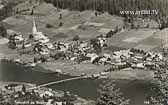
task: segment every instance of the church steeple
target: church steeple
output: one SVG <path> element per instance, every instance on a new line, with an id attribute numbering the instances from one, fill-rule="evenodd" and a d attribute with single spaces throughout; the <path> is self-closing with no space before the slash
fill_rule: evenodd
<path id="1" fill-rule="evenodd" d="M 37 30 L 35 20 L 33 17 L 33 21 L 32 32 L 34 40 L 37 40 L 42 43 L 46 43 L 49 42 L 49 38 L 45 36 L 42 32 L 38 31 Z"/>
<path id="2" fill-rule="evenodd" d="M 37 32 L 36 24 L 35 23 L 35 19 L 33 17 L 33 24 L 32 33 L 34 36 Z"/>

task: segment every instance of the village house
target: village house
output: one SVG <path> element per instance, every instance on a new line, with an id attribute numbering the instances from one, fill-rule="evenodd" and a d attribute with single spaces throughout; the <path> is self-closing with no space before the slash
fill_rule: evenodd
<path id="1" fill-rule="evenodd" d="M 31 47 L 32 45 L 31 41 L 30 41 L 27 39 L 25 39 L 24 43 L 24 47 L 27 48 Z"/>
<path id="2" fill-rule="evenodd" d="M 50 51 L 46 48 L 42 48 L 40 52 L 38 52 L 42 55 L 46 55 L 49 54 Z"/>
<path id="3" fill-rule="evenodd" d="M 111 64 L 111 62 L 112 58 L 110 54 L 102 54 L 104 55 L 100 58 L 99 63 L 103 64 L 103 65 L 107 64 Z"/>
<path id="4" fill-rule="evenodd" d="M 102 48 L 106 43 L 106 38 L 102 37 L 104 36 L 100 36 L 96 39 L 98 39 L 98 42 Z"/>
<path id="5" fill-rule="evenodd" d="M 144 63 L 137 63 L 139 64 L 134 64 L 131 66 L 132 68 L 145 69 L 145 67 Z"/>
<path id="6" fill-rule="evenodd" d="M 91 63 L 93 63 L 94 60 L 99 57 L 97 54 L 93 53 L 89 53 L 85 56 L 89 58 Z"/>
<path id="7" fill-rule="evenodd" d="M 53 44 L 51 43 L 46 43 L 44 44 L 48 49 L 53 50 L 55 50 L 55 48 Z"/>
<path id="8" fill-rule="evenodd" d="M 147 54 L 146 52 L 145 58 L 146 56 L 146 60 L 151 61 L 153 60 L 158 61 L 162 60 L 163 58 L 162 54 L 160 53 L 148 52 Z"/>
<path id="9" fill-rule="evenodd" d="M 19 35 L 15 34 L 13 35 L 14 39 L 15 44 L 16 42 L 16 47 L 19 48 L 21 48 L 23 46 L 24 40 L 23 36 L 21 34 Z"/>

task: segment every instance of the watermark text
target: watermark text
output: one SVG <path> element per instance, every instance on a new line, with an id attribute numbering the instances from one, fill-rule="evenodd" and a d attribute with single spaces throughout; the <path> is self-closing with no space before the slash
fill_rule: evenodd
<path id="1" fill-rule="evenodd" d="M 123 10 L 119 12 L 121 13 L 119 14 L 124 15 L 158 15 L 159 13 L 159 11 L 157 10 L 139 10 L 131 11 L 127 10 L 129 11 L 125 10 L 127 11 Z"/>

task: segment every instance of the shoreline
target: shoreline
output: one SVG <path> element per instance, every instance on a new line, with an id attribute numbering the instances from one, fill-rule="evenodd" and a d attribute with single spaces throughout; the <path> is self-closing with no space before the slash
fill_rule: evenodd
<path id="1" fill-rule="evenodd" d="M 68 75 L 73 77 L 84 76 L 87 78 L 97 79 L 106 78 L 117 80 L 142 80 L 153 81 L 154 79 L 154 72 L 150 70 L 146 70 L 138 69 L 128 68 L 117 71 L 105 72 L 103 71 L 106 69 L 102 69 L 103 67 L 101 69 L 97 70 L 94 69 L 92 72 L 89 72 L 89 69 L 84 71 L 80 70 L 82 71 L 76 71 L 76 69 L 72 69 L 74 65 L 71 65 L 70 68 L 67 68 L 63 65 L 61 65 L 67 69 L 62 69 L 61 71 L 63 72 L 58 72 L 56 71 L 60 69 L 57 69 L 53 70 L 49 68 L 56 68 L 57 65 L 53 66 L 49 66 L 44 64 L 39 64 L 34 67 L 26 66 L 20 62 L 16 62 L 10 59 L 1 59 L 0 61 L 3 62 L 3 60 L 9 62 L 10 62 L 21 65 L 23 66 L 33 68 L 30 70 L 33 70 L 39 72 L 46 73 L 50 73 L 52 74 L 57 73 L 61 75 Z M 43 68 L 39 70 L 38 70 L 35 68 L 38 67 Z M 96 67 L 98 65 L 93 65 L 93 64 L 91 65 Z M 101 67 L 101 65 L 99 66 Z"/>
<path id="2" fill-rule="evenodd" d="M 18 82 L 6 81 L 1 81 L 0 79 L 0 89 L 1 89 L 5 86 L 11 84 L 18 84 L 22 85 L 35 86 L 35 84 L 23 82 Z"/>
<path id="3" fill-rule="evenodd" d="M 76 76 L 87 75 L 90 77 L 95 77 L 100 76 L 101 72 L 105 72 L 103 71 L 110 68 L 110 65 L 94 65 L 88 62 L 86 62 L 79 64 L 75 62 L 67 60 L 65 60 L 49 61 L 44 63 L 40 63 L 36 65 L 33 65 L 33 57 L 36 55 L 24 55 L 26 54 L 20 55 L 14 50 L 9 49 L 6 45 L 0 45 L 0 46 L 3 50 L 0 50 L 0 61 L 6 60 L 8 61 L 22 65 L 26 67 L 34 68 L 37 67 L 41 68 L 40 70 L 34 69 L 32 69 L 39 72 L 48 73 L 56 73 L 68 75 L 72 76 Z M 126 68 L 128 69 L 123 69 L 118 71 L 114 71 L 110 72 L 106 75 L 101 76 L 100 78 L 104 78 L 119 79 L 138 80 L 153 80 L 154 78 L 154 72 L 152 71 L 142 70 L 138 69 Z M 4 49 L 6 51 L 3 51 Z"/>

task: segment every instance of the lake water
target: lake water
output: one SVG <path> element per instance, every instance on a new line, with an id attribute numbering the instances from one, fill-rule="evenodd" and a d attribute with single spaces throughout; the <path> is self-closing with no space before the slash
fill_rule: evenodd
<path id="1" fill-rule="evenodd" d="M 48 74 L 40 72 L 38 71 L 44 69 L 40 67 L 33 68 L 34 70 L 25 67 L 20 65 L 16 65 L 15 63 L 7 62 L 1 62 L 0 69 L 0 80 L 6 81 L 25 82 L 33 83 L 37 84 L 41 84 L 49 82 L 63 79 L 68 78 L 70 78 L 70 76 L 64 75 L 64 76 L 56 74 Z M 49 86 L 50 88 L 60 90 L 68 91 L 79 96 L 84 98 L 89 99 L 95 100 L 99 95 L 97 90 L 99 86 L 102 82 L 102 80 L 101 80 L 82 79 L 78 80 L 75 80 L 58 84 L 53 85 Z M 116 81 L 117 87 L 121 88 L 121 90 L 127 98 L 131 99 L 131 101 L 130 105 L 144 105 L 143 103 L 145 99 L 145 95 L 147 92 L 148 91 L 147 88 L 149 86 L 149 82 L 148 82 L 137 80 L 132 81 L 128 80 L 118 80 Z"/>

